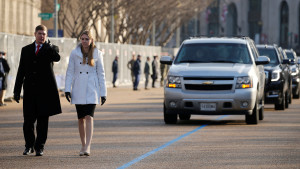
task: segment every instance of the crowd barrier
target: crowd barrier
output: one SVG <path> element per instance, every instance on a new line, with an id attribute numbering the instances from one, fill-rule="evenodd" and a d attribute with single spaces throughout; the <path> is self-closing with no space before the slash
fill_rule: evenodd
<path id="1" fill-rule="evenodd" d="M 115 57 L 115 56 L 119 56 L 118 66 L 119 70 L 118 75 L 117 85 L 125 85 L 132 84 L 131 79 L 130 71 L 127 67 L 128 61 L 132 58 L 132 54 L 138 55 L 139 53 L 142 57 L 142 71 L 143 72 L 144 67 L 147 55 L 153 60 L 153 56 L 156 55 L 160 57 L 162 51 L 161 47 L 136 45 L 118 44 L 95 42 L 97 48 L 104 52 L 104 64 L 106 76 L 106 83 L 108 87 L 112 87 L 112 79 L 113 75 L 112 70 L 112 63 Z M 8 86 L 6 96 L 8 98 L 13 96 L 13 90 L 18 67 L 20 58 L 21 51 L 22 47 L 34 42 L 35 38 L 34 36 L 27 36 L 8 34 L 4 33 L 0 33 L 0 50 L 6 51 L 6 58 L 11 69 L 8 76 Z M 71 38 L 49 38 L 52 44 L 59 46 L 61 58 L 59 62 L 54 64 L 54 70 L 57 82 L 58 88 L 64 91 L 66 69 L 67 69 L 69 58 L 71 51 L 75 48 L 78 43 L 77 39 Z M 142 73 L 141 78 L 141 81 L 144 81 L 144 74 Z"/>

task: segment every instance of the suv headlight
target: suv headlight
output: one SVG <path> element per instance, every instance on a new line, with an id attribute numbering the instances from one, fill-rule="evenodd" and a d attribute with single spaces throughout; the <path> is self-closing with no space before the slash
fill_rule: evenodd
<path id="1" fill-rule="evenodd" d="M 252 80 L 250 77 L 238 77 L 236 83 L 236 89 L 253 88 L 251 87 L 253 87 Z"/>
<path id="2" fill-rule="evenodd" d="M 173 88 L 181 88 L 181 80 L 179 76 L 168 76 L 167 82 L 166 86 L 167 85 L 166 87 Z"/>
<path id="3" fill-rule="evenodd" d="M 272 72 L 271 81 L 277 81 L 281 78 L 280 77 L 281 70 L 275 70 Z"/>
<path id="4" fill-rule="evenodd" d="M 291 75 L 294 76 L 298 74 L 298 72 L 299 72 L 297 67 L 293 67 L 291 71 Z"/>

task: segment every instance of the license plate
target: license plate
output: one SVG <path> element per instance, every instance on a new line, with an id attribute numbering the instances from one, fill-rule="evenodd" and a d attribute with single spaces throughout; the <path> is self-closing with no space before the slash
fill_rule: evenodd
<path id="1" fill-rule="evenodd" d="M 216 111 L 216 103 L 200 103 L 200 110 L 203 111 Z"/>

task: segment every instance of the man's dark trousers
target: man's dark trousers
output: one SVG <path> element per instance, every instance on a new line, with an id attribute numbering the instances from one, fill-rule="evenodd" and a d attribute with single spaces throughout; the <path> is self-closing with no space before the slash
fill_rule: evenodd
<path id="1" fill-rule="evenodd" d="M 35 112 L 31 112 L 33 113 L 29 116 L 24 116 L 23 132 L 25 140 L 25 146 L 26 148 L 30 148 L 34 147 L 35 150 L 43 150 L 47 139 L 48 128 L 49 116 L 44 116 L 38 115 L 38 113 L 37 111 Z M 36 98 L 30 98 L 34 100 L 32 100 L 32 110 L 37 110 L 37 106 Z M 36 136 L 35 138 L 34 127 L 34 123 L 37 122 L 36 127 Z"/>

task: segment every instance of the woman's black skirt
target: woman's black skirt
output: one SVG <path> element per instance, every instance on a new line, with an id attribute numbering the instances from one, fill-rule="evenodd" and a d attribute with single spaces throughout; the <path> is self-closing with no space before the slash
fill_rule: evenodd
<path id="1" fill-rule="evenodd" d="M 96 105 L 97 104 L 93 104 L 77 105 L 76 103 L 75 107 L 76 106 L 77 115 L 78 119 L 84 118 L 84 117 L 88 115 L 92 117 L 94 117 L 94 112 Z"/>

